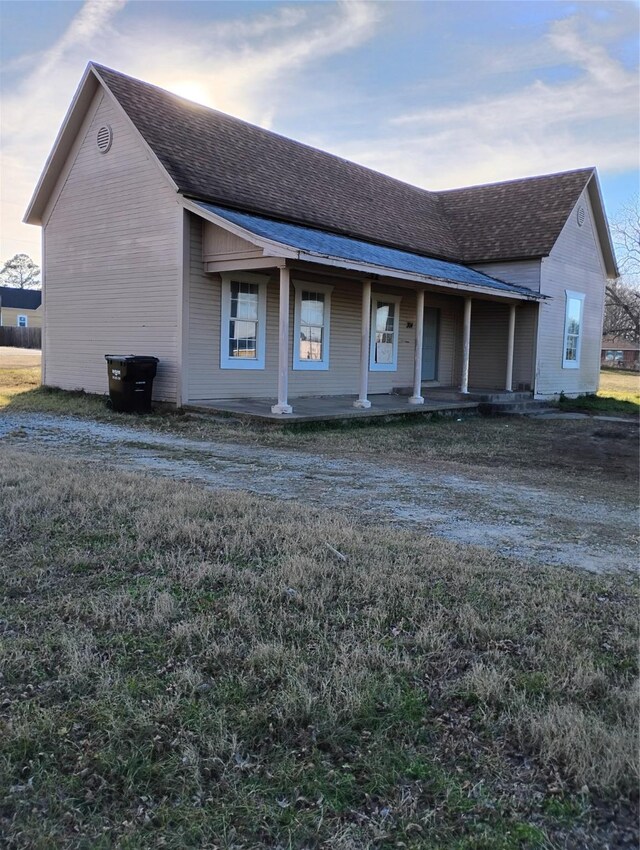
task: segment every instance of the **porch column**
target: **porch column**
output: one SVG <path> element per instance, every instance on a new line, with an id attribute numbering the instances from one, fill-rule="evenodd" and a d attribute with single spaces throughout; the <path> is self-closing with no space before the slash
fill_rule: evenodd
<path id="1" fill-rule="evenodd" d="M 424 403 L 424 398 L 421 394 L 423 342 L 424 314 L 424 307 L 425 295 L 424 290 L 418 290 L 416 294 L 415 340 L 414 363 L 414 376 L 413 393 L 409 400 L 409 404 L 419 405 Z"/>
<path id="2" fill-rule="evenodd" d="M 279 414 L 289 414 L 293 412 L 293 408 L 288 403 L 288 363 L 289 341 L 289 310 L 290 276 L 288 267 L 282 266 L 279 270 L 280 277 L 279 296 L 279 343 L 278 366 L 278 403 L 271 407 L 271 412 Z"/>
<path id="3" fill-rule="evenodd" d="M 470 347 L 471 311 L 472 299 L 468 295 L 465 299 L 464 309 L 463 330 L 463 357 L 462 368 L 461 393 L 466 395 L 468 392 L 469 359 Z"/>
<path id="4" fill-rule="evenodd" d="M 516 307 L 515 303 L 509 305 L 509 318 L 508 333 L 507 354 L 506 377 L 505 388 L 507 392 L 511 392 L 513 383 L 513 370 L 514 348 L 515 333 Z"/>
<path id="5" fill-rule="evenodd" d="M 360 368 L 360 383 L 358 399 L 353 404 L 354 408 L 367 409 L 371 407 L 371 402 L 367 399 L 368 393 L 369 351 L 370 342 L 371 308 L 371 280 L 364 280 L 362 286 L 361 329 Z"/>

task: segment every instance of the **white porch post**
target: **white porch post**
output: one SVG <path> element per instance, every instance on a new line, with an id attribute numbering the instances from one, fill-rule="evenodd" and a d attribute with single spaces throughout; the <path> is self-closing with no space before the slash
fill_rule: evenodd
<path id="1" fill-rule="evenodd" d="M 423 340 L 424 318 L 424 307 L 425 295 L 424 290 L 418 290 L 416 294 L 415 340 L 414 365 L 414 376 L 413 393 L 409 400 L 409 404 L 419 405 L 424 403 L 424 398 L 421 393 L 422 371 Z"/>
<path id="2" fill-rule="evenodd" d="M 283 265 L 279 270 L 280 277 L 279 298 L 279 345 L 278 368 L 278 403 L 271 407 L 271 412 L 279 414 L 289 414 L 293 412 L 292 406 L 288 404 L 288 362 L 289 340 L 289 308 L 290 278 L 289 269 Z"/>
<path id="3" fill-rule="evenodd" d="M 358 399 L 353 404 L 354 408 L 367 409 L 371 407 L 371 403 L 367 398 L 368 390 L 369 355 L 371 322 L 371 280 L 364 280 L 362 286 L 361 331 L 360 368 L 360 383 Z"/>
<path id="4" fill-rule="evenodd" d="M 516 304 L 510 304 L 509 309 L 508 341 L 507 348 L 506 384 L 505 388 L 507 392 L 511 392 L 513 385 L 513 371 L 514 349 L 515 334 L 516 308 Z"/>
<path id="5" fill-rule="evenodd" d="M 463 355 L 462 370 L 461 393 L 468 394 L 469 359 L 470 347 L 471 312 L 472 300 L 468 295 L 465 299 L 464 309 L 463 332 Z"/>

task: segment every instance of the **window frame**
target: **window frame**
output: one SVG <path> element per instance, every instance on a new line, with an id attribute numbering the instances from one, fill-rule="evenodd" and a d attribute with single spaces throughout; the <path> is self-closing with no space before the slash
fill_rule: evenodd
<path id="1" fill-rule="evenodd" d="M 331 296 L 334 288 L 332 285 L 311 283 L 300 281 L 293 281 L 295 293 L 294 302 L 293 345 L 293 371 L 326 371 L 330 369 L 331 313 Z M 324 295 L 323 338 L 323 355 L 321 360 L 308 360 L 300 358 L 299 340 L 302 321 L 302 292 L 320 293 Z"/>
<path id="2" fill-rule="evenodd" d="M 221 276 L 220 369 L 265 370 L 266 338 L 267 296 L 269 276 L 243 272 L 236 273 L 230 272 L 223 272 Z M 258 310 L 256 342 L 256 358 L 234 358 L 229 355 L 229 324 L 231 320 L 231 282 L 258 285 Z"/>
<path id="3" fill-rule="evenodd" d="M 28 328 L 28 316 L 25 314 L 17 314 L 16 319 L 16 327 L 21 328 Z M 21 324 L 19 320 L 24 319 L 24 324 Z"/>
<path id="4" fill-rule="evenodd" d="M 583 333 L 584 309 L 585 294 L 567 289 L 565 292 L 565 310 L 563 339 L 562 360 L 562 368 L 569 369 L 580 369 L 581 349 Z M 569 307 L 571 300 L 576 300 L 580 302 L 580 308 L 579 331 L 577 335 L 576 348 L 576 360 L 569 360 L 566 358 L 568 337 Z"/>
<path id="5" fill-rule="evenodd" d="M 369 359 L 369 371 L 374 372 L 395 372 L 398 368 L 397 364 L 398 356 L 400 305 L 402 299 L 402 295 L 388 295 L 376 292 L 372 294 L 371 301 L 371 319 L 370 336 Z M 379 303 L 394 303 L 396 306 L 394 318 L 393 341 L 393 358 L 391 363 L 385 364 L 375 363 L 375 356 L 376 316 Z"/>

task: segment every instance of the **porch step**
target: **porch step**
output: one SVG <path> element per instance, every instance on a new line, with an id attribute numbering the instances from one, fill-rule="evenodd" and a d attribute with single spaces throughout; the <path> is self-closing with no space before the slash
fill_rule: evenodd
<path id="1" fill-rule="evenodd" d="M 467 397 L 482 403 L 491 403 L 514 402 L 533 400 L 533 393 L 528 391 L 511 392 L 503 391 L 475 391 L 471 390 Z"/>
<path id="2" fill-rule="evenodd" d="M 505 399 L 493 401 L 480 401 L 478 411 L 483 415 L 522 415 L 540 412 L 546 409 L 550 409 L 545 401 L 532 399 L 531 394 L 527 394 L 529 398 L 511 399 Z"/>

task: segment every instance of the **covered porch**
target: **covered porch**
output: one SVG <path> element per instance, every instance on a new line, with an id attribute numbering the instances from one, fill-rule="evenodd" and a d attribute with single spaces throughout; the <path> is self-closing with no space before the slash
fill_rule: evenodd
<path id="1" fill-rule="evenodd" d="M 422 405 L 407 404 L 407 398 L 394 394 L 380 394 L 370 396 L 371 406 L 367 408 L 354 406 L 357 396 L 333 396 L 296 398 L 291 413 L 284 417 L 281 413 L 272 411 L 278 403 L 277 398 L 267 399 L 220 399 L 202 400 L 188 405 L 188 409 L 203 413 L 228 415 L 237 418 L 243 418 L 271 423 L 284 421 L 296 423 L 342 421 L 415 415 L 468 415 L 477 413 L 480 403 L 470 395 L 464 399 L 454 389 L 434 389 Z"/>
<path id="2" fill-rule="evenodd" d="M 379 416 L 471 410 L 479 406 L 470 391 L 532 392 L 538 293 L 500 281 L 474 269 L 203 204 L 193 204 L 208 214 L 191 224 L 191 275 L 187 296 L 189 319 L 186 336 L 187 372 L 184 376 L 183 404 L 192 408 L 260 418 L 302 421 L 354 418 L 360 415 Z"/>

